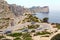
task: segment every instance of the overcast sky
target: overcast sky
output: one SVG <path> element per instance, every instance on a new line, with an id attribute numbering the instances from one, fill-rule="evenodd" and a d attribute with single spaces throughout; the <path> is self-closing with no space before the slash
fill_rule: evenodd
<path id="1" fill-rule="evenodd" d="M 27 8 L 34 6 L 42 6 L 40 7 L 45 6 L 49 6 L 50 10 L 55 10 L 60 11 L 60 0 L 5 0 L 10 4 L 15 4 L 20 5 L 25 7 L 29 7 Z"/>

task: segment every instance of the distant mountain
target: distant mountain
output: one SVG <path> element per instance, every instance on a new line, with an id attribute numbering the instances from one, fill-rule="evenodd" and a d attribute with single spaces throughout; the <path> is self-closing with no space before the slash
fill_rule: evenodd
<path id="1" fill-rule="evenodd" d="M 38 6 L 37 7 L 33 7 L 29 8 L 32 13 L 49 13 L 49 7 L 47 6 L 42 7 Z"/>

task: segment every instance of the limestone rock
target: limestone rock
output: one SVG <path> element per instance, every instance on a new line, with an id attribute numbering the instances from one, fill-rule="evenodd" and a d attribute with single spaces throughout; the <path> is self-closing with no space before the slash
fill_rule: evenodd
<path id="1" fill-rule="evenodd" d="M 41 7 L 39 6 L 35 7 L 36 6 L 29 8 L 32 13 L 49 13 L 49 7 L 47 6 Z"/>
<path id="2" fill-rule="evenodd" d="M 11 11 L 17 16 L 23 15 L 24 11 L 24 7 L 23 6 L 19 6 L 15 4 L 10 4 L 12 5 L 9 5 Z"/>
<path id="3" fill-rule="evenodd" d="M 13 13 L 12 14 L 12 10 L 11 12 L 9 6 L 7 2 L 3 0 L 0 0 L 0 29 L 5 28 L 6 28 L 10 25 L 11 19 L 13 19 L 15 17 Z"/>

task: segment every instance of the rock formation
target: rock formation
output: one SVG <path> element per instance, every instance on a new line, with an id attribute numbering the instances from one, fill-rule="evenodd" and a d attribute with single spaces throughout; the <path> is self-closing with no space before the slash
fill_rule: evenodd
<path id="1" fill-rule="evenodd" d="M 6 28 L 10 25 L 11 19 L 13 19 L 15 17 L 13 13 L 12 12 L 11 10 L 10 12 L 9 6 L 6 1 L 2 0 L 0 0 L 0 29 L 5 28 Z"/>
<path id="2" fill-rule="evenodd" d="M 17 16 L 23 15 L 25 13 L 32 13 L 30 14 L 37 13 L 49 13 L 49 7 L 47 6 L 42 7 L 38 6 L 37 7 L 25 8 L 22 6 L 18 6 L 15 4 L 9 4 L 10 10 Z"/>
<path id="3" fill-rule="evenodd" d="M 42 7 L 38 6 L 39 7 L 35 7 L 29 8 L 32 13 L 49 13 L 49 7 L 47 6 Z"/>
<path id="4" fill-rule="evenodd" d="M 10 9 L 16 16 L 20 16 L 21 15 L 24 13 L 24 7 L 23 6 L 19 6 L 15 4 L 11 4 L 10 6 L 9 4 Z"/>

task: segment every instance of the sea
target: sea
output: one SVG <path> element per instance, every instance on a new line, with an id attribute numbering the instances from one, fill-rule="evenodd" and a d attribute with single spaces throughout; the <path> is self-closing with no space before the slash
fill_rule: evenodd
<path id="1" fill-rule="evenodd" d="M 43 20 L 43 18 L 47 17 L 48 18 L 48 22 L 51 23 L 60 23 L 60 11 L 52 11 L 48 13 L 36 13 L 35 17 L 36 15 L 39 19 Z"/>

